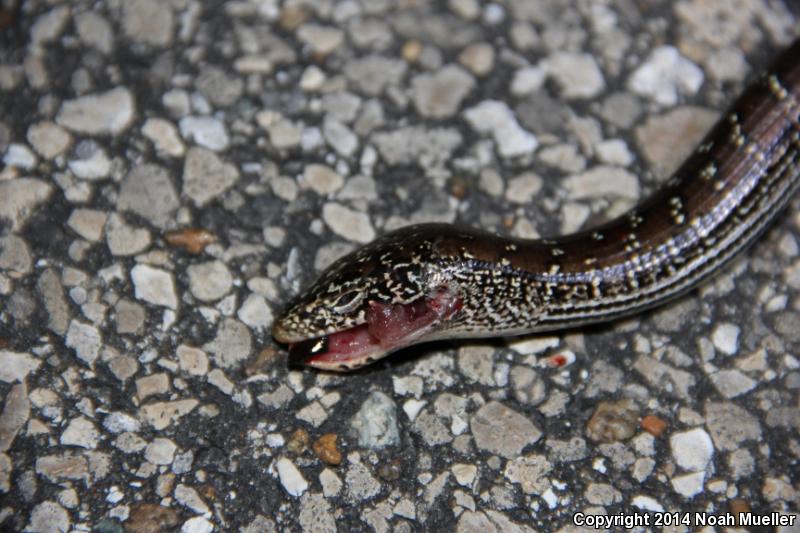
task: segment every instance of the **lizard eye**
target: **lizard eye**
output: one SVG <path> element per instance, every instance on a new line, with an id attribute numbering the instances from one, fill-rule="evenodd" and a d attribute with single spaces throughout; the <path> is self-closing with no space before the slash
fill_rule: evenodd
<path id="1" fill-rule="evenodd" d="M 356 308 L 360 304 L 364 297 L 363 291 L 353 290 L 344 293 L 335 300 L 331 306 L 332 310 L 338 314 L 346 314 Z"/>

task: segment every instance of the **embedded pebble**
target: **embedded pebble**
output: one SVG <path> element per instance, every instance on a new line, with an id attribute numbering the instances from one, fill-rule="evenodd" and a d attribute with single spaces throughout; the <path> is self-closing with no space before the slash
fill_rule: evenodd
<path id="1" fill-rule="evenodd" d="M 4 350 L 0 350 L 0 380 L 7 383 L 22 382 L 31 372 L 35 372 L 42 363 L 29 353 L 21 352 L 15 352 Z"/>
<path id="2" fill-rule="evenodd" d="M 97 447 L 98 441 L 100 435 L 94 423 L 83 417 L 79 417 L 70 421 L 67 427 L 61 435 L 60 442 L 63 445 L 83 447 L 89 449 L 93 449 Z"/>
<path id="3" fill-rule="evenodd" d="M 37 122 L 28 128 L 26 137 L 38 154 L 46 159 L 52 159 L 64 153 L 69 147 L 72 141 L 71 135 L 62 127 L 52 122 Z"/>
<path id="4" fill-rule="evenodd" d="M 286 458 L 279 458 L 275 464 L 280 481 L 287 493 L 294 497 L 301 496 L 308 488 L 308 483 L 292 461 Z"/>
<path id="5" fill-rule="evenodd" d="M 695 472 L 704 470 L 713 457 L 714 453 L 714 446 L 708 433 L 700 427 L 686 431 L 673 434 L 670 438 L 670 446 L 673 458 L 678 466 L 688 471 Z"/>
<path id="6" fill-rule="evenodd" d="M 31 170 L 36 166 L 37 160 L 36 156 L 27 146 L 20 144 L 13 144 L 9 146 L 3 159 L 3 163 L 8 166 L 20 168 L 26 170 Z"/>
<path id="7" fill-rule="evenodd" d="M 35 506 L 30 516 L 30 520 L 24 530 L 37 533 L 53 533 L 57 532 L 64 533 L 70 531 L 71 521 L 69 513 L 65 508 L 53 501 L 45 500 Z"/>
<path id="8" fill-rule="evenodd" d="M 75 152 L 77 158 L 68 160 L 68 167 L 78 178 L 89 181 L 94 181 L 106 178 L 111 173 L 112 164 L 104 150 L 92 142 L 82 142 L 77 145 Z"/>
<path id="9" fill-rule="evenodd" d="M 179 200 L 168 172 L 161 166 L 150 164 L 145 164 L 134 167 L 122 182 L 117 203 L 117 207 L 122 210 L 128 210 L 133 212 L 159 227 L 164 227 L 171 220 L 173 212 L 179 207 Z"/>
<path id="10" fill-rule="evenodd" d="M 474 78 L 462 68 L 452 64 L 446 66 L 432 74 L 421 74 L 414 77 L 411 83 L 411 96 L 418 112 L 424 117 L 439 118 L 445 118 L 454 115 L 475 84 Z"/>
<path id="11" fill-rule="evenodd" d="M 385 394 L 376 391 L 371 393 L 362 404 L 359 410 L 350 421 L 350 429 L 357 439 L 360 446 L 374 449 L 397 445 L 400 439 L 397 423 L 396 406 L 390 397 Z"/>
<path id="12" fill-rule="evenodd" d="M 273 323 L 273 314 L 264 297 L 258 294 L 250 294 L 244 301 L 237 312 L 237 317 L 244 323 L 250 327 L 257 330 L 265 330 Z"/>
<path id="13" fill-rule="evenodd" d="M 570 198 L 575 200 L 590 199 L 606 196 L 615 196 L 635 200 L 639 198 L 640 192 L 639 183 L 635 175 L 621 168 L 599 165 L 579 174 L 570 176 L 564 180 L 564 185 Z"/>
<path id="14" fill-rule="evenodd" d="M 0 415 L 0 452 L 5 452 L 10 449 L 16 437 L 28 421 L 30 416 L 30 410 L 31 404 L 29 399 L 27 386 L 23 382 L 12 386 L 6 395 L 4 401 L 3 409 Z"/>
<path id="15" fill-rule="evenodd" d="M 174 157 L 179 157 L 183 155 L 186 149 L 178 131 L 174 124 L 167 120 L 159 118 L 150 118 L 145 123 L 142 128 L 143 135 L 152 141 L 157 152 Z"/>
<path id="16" fill-rule="evenodd" d="M 111 213 L 108 217 L 105 225 L 106 243 L 113 256 L 128 256 L 137 254 L 145 250 L 150 246 L 152 238 L 150 232 L 144 228 L 139 228 L 127 224 L 123 216 L 117 213 Z"/>
<path id="17" fill-rule="evenodd" d="M 515 157 L 531 153 L 537 148 L 538 142 L 535 136 L 521 127 L 512 111 L 505 102 L 494 100 L 486 100 L 464 112 L 465 117 L 475 131 L 482 133 L 490 133 L 494 139 L 499 153 L 504 157 Z"/>
<path id="18" fill-rule="evenodd" d="M 185 521 L 181 527 L 181 533 L 211 533 L 215 530 L 214 524 L 204 517 L 202 516 L 196 516 Z"/>
<path id="19" fill-rule="evenodd" d="M 650 55 L 631 75 L 628 81 L 628 86 L 633 92 L 649 98 L 661 105 L 670 106 L 677 103 L 679 95 L 691 95 L 697 92 L 703 81 L 704 77 L 702 70 L 689 60 L 680 55 L 677 49 L 671 46 L 662 46 L 653 50 Z"/>
<path id="20" fill-rule="evenodd" d="M 179 127 L 182 137 L 193 141 L 200 146 L 216 152 L 225 150 L 230 142 L 229 137 L 224 124 L 219 120 L 215 118 L 206 116 L 189 116 L 182 118 L 179 122 Z"/>
<path id="21" fill-rule="evenodd" d="M 200 300 L 208 302 L 218 300 L 227 294 L 231 289 L 233 285 L 233 278 L 226 264 L 218 260 L 208 262 L 189 265 L 187 269 L 187 273 L 189 280 L 189 288 L 193 295 Z"/>
<path id="22" fill-rule="evenodd" d="M 81 41 L 88 45 L 93 47 L 103 53 L 107 54 L 112 51 L 114 44 L 114 33 L 108 21 L 101 15 L 93 11 L 87 11 L 82 13 L 77 14 L 74 19 L 78 35 Z"/>
<path id="23" fill-rule="evenodd" d="M 738 341 L 740 332 L 740 328 L 736 324 L 730 323 L 721 323 L 716 326 L 713 331 L 711 337 L 715 347 L 723 353 L 727 355 L 733 355 L 737 353 L 738 349 Z"/>
<path id="24" fill-rule="evenodd" d="M 29 274 L 32 269 L 32 258 L 27 243 L 22 239 L 14 235 L 7 235 L 0 238 L 0 268 L 9 272 L 12 276 Z"/>
<path id="25" fill-rule="evenodd" d="M 297 29 L 297 37 L 303 42 L 311 47 L 313 51 L 323 56 L 332 52 L 341 45 L 344 39 L 344 34 L 340 29 L 333 27 L 314 24 L 304 24 Z"/>
<path id="26" fill-rule="evenodd" d="M 237 320 L 231 318 L 227 318 L 221 322 L 213 340 L 203 346 L 203 349 L 211 354 L 214 361 L 217 365 L 223 368 L 229 368 L 237 366 L 250 356 L 251 346 L 251 335 L 246 326 Z"/>
<path id="27" fill-rule="evenodd" d="M 49 198 L 53 188 L 49 183 L 33 178 L 19 178 L 7 181 L 0 181 L 0 198 L 5 199 L 0 204 L 0 219 L 5 219 L 11 222 L 11 232 L 20 230 L 38 205 L 44 202 Z"/>
<path id="28" fill-rule="evenodd" d="M 173 35 L 173 13 L 169 4 L 165 4 L 156 0 L 130 0 L 123 3 L 124 12 L 122 18 L 124 31 L 127 37 L 136 42 L 154 46 L 165 46 L 171 43 Z"/>
<path id="29" fill-rule="evenodd" d="M 183 193 L 190 197 L 197 206 L 203 206 L 230 188 L 239 178 L 239 171 L 234 165 L 224 162 L 213 152 L 200 148 L 191 148 L 186 156 L 183 172 Z"/>
<path id="30" fill-rule="evenodd" d="M 172 463 L 177 449 L 176 444 L 169 439 L 160 437 L 155 439 L 147 445 L 144 454 L 145 459 L 154 464 L 161 465 L 168 465 Z"/>
<path id="31" fill-rule="evenodd" d="M 709 377 L 716 388 L 725 398 L 733 398 L 739 396 L 748 392 L 757 386 L 757 382 L 736 369 L 727 369 L 712 373 Z"/>
<path id="32" fill-rule="evenodd" d="M 372 241 L 375 237 L 375 232 L 367 214 L 355 211 L 335 202 L 328 202 L 323 206 L 322 213 L 323 219 L 333 232 L 349 240 L 361 243 L 366 243 Z"/>
<path id="33" fill-rule="evenodd" d="M 142 420 L 148 423 L 156 430 L 162 430 L 189 413 L 197 406 L 199 402 L 193 399 L 176 400 L 165 402 L 157 402 L 144 405 L 140 409 L 140 413 Z"/>
<path id="34" fill-rule="evenodd" d="M 207 355 L 202 350 L 185 345 L 181 345 L 177 348 L 176 352 L 181 370 L 191 375 L 200 376 L 205 375 L 208 371 L 209 365 Z"/>
<path id="35" fill-rule="evenodd" d="M 107 218 L 107 214 L 103 211 L 87 209 L 76 209 L 71 214 L 66 223 L 77 233 L 86 240 L 97 242 L 103 237 L 103 231 Z"/>
<path id="36" fill-rule="evenodd" d="M 543 86 L 547 76 L 547 70 L 538 66 L 528 66 L 515 71 L 510 87 L 511 93 L 516 96 L 524 96 L 536 92 Z"/>
<path id="37" fill-rule="evenodd" d="M 561 90 L 561 94 L 566 98 L 590 98 L 600 93 L 605 87 L 604 77 L 594 57 L 588 54 L 583 54 L 564 51 L 557 52 L 546 58 L 540 66 L 545 70 L 548 75 L 555 79 Z"/>
<path id="38" fill-rule="evenodd" d="M 458 56 L 459 63 L 471 71 L 475 76 L 485 76 L 490 73 L 493 68 L 495 59 L 495 52 L 493 47 L 487 43 L 476 43 L 468 46 Z"/>
<path id="39" fill-rule="evenodd" d="M 56 123 L 74 132 L 95 135 L 106 134 L 117 135 L 126 129 L 133 120 L 135 111 L 133 94 L 125 87 L 117 87 L 106 92 L 83 96 L 73 100 L 64 101 L 56 117 Z"/>
<path id="40" fill-rule="evenodd" d="M 492 401 L 483 406 L 471 417 L 470 428 L 478 448 L 507 458 L 512 458 L 519 455 L 523 448 L 537 441 L 542 435 L 541 431 L 529 420 L 517 412 L 496 401 Z"/>
<path id="41" fill-rule="evenodd" d="M 65 344 L 69 347 L 75 350 L 76 356 L 87 365 L 92 366 L 99 355 L 102 344 L 102 340 L 100 332 L 97 328 L 89 324 L 73 319 L 70 323 L 66 336 Z"/>
<path id="42" fill-rule="evenodd" d="M 531 202 L 534 196 L 541 190 L 542 184 L 542 178 L 533 172 L 526 172 L 510 179 L 505 193 L 505 197 L 509 202 L 521 204 L 527 204 Z"/>
<path id="43" fill-rule="evenodd" d="M 318 195 L 326 196 L 340 189 L 344 183 L 343 177 L 328 166 L 317 164 L 310 164 L 305 167 L 303 175 L 303 184 L 315 191 Z"/>
<path id="44" fill-rule="evenodd" d="M 178 305 L 178 301 L 172 274 L 166 271 L 143 264 L 138 264 L 131 271 L 131 279 L 134 286 L 136 298 L 152 304 L 169 308 L 176 309 Z"/>

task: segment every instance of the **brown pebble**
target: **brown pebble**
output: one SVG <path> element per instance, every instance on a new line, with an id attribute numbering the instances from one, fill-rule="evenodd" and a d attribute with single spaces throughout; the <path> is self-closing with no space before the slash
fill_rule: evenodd
<path id="1" fill-rule="evenodd" d="M 148 503 L 141 503 L 131 507 L 129 517 L 125 524 L 125 529 L 127 533 L 159 533 L 163 531 L 168 531 L 178 525 L 179 521 L 178 513 L 172 509 L 164 507 L 158 504 Z"/>
<path id="2" fill-rule="evenodd" d="M 468 186 L 465 180 L 461 176 L 457 176 L 452 178 L 450 186 L 450 192 L 452 196 L 462 201 L 467 195 L 468 191 Z"/>
<path id="3" fill-rule="evenodd" d="M 273 364 L 277 361 L 279 352 L 274 348 L 268 347 L 261 350 L 256 357 L 245 366 L 245 374 L 248 376 L 252 376 L 257 374 L 261 374 Z"/>
<path id="4" fill-rule="evenodd" d="M 330 465 L 337 466 L 342 463 L 342 453 L 337 449 L 336 443 L 338 436 L 334 433 L 328 433 L 323 435 L 313 443 L 313 449 L 317 456 L 324 462 Z"/>
<path id="5" fill-rule="evenodd" d="M 667 427 L 667 422 L 661 418 L 655 415 L 647 415 L 642 419 L 641 423 L 641 427 L 646 431 L 655 437 L 660 437 L 663 433 Z"/>
<path id="6" fill-rule="evenodd" d="M 625 440 L 633 436 L 638 425 L 639 417 L 632 400 L 621 400 L 617 402 L 601 402 L 587 424 L 586 431 L 587 436 L 595 442 L 608 443 Z"/>
<path id="7" fill-rule="evenodd" d="M 187 228 L 187 229 L 172 231 L 165 234 L 165 239 L 170 245 L 180 247 L 195 255 L 200 253 L 209 244 L 216 242 L 216 236 L 208 230 L 201 228 Z"/>
<path id="8" fill-rule="evenodd" d="M 503 226 L 507 229 L 512 229 L 515 223 L 515 220 L 513 216 L 507 216 L 503 217 L 502 222 Z"/>
<path id="9" fill-rule="evenodd" d="M 305 429 L 299 428 L 292 433 L 286 445 L 288 450 L 296 455 L 300 455 L 308 449 L 310 438 L 309 434 Z"/>
<path id="10" fill-rule="evenodd" d="M 741 525 L 739 521 L 739 515 L 742 513 L 749 513 L 751 510 L 751 506 L 747 501 L 740 499 L 734 499 L 729 502 L 729 507 L 731 514 L 733 514 L 736 519 L 736 523 Z"/>

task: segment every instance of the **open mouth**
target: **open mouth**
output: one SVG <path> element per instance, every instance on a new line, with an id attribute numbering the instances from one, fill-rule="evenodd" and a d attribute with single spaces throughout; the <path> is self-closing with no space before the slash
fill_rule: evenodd
<path id="1" fill-rule="evenodd" d="M 385 356 L 394 351 L 422 341 L 442 320 L 450 317 L 461 308 L 461 301 L 455 292 L 442 287 L 427 297 L 409 304 L 386 304 L 378 302 L 370 302 L 364 323 L 347 329 L 322 336 L 289 343 L 289 364 L 294 365 L 306 365 L 325 370 L 342 371 L 351 370 L 370 363 Z"/>

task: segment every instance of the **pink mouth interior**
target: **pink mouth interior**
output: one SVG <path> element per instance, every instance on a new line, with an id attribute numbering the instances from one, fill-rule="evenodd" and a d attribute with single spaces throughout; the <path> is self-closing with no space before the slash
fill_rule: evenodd
<path id="1" fill-rule="evenodd" d="M 304 341 L 290 345 L 289 351 L 292 359 L 301 359 L 305 364 L 322 367 L 331 367 L 339 365 L 352 366 L 368 362 L 371 356 L 379 357 L 390 351 L 410 344 L 427 328 L 438 320 L 448 317 L 461 308 L 461 300 L 452 292 L 443 287 L 431 296 L 411 304 L 385 304 L 372 301 L 366 315 L 366 323 L 343 331 L 332 333 L 326 337 Z"/>

